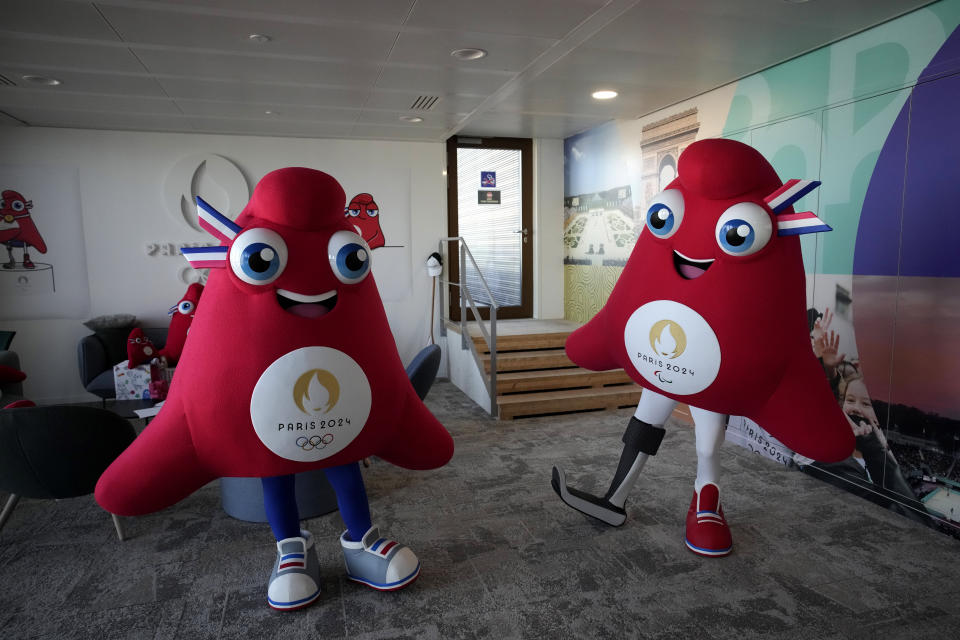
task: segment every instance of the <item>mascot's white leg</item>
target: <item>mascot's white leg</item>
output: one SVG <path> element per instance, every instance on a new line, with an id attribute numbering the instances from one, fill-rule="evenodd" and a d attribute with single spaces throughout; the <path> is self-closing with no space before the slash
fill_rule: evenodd
<path id="1" fill-rule="evenodd" d="M 706 557 L 716 557 L 728 555 L 732 550 L 732 538 L 722 510 L 718 485 L 720 468 L 718 452 L 724 438 L 727 416 L 691 406 L 690 410 L 695 424 L 696 446 L 698 464 L 694 492 L 686 519 L 686 545 L 693 552 Z"/>
<path id="2" fill-rule="evenodd" d="M 669 417 L 676 402 L 646 388 L 642 393 L 635 415 L 630 421 L 623 437 L 624 445 L 616 473 L 605 496 L 599 497 L 566 485 L 564 471 L 558 467 L 553 467 L 552 486 L 564 503 L 581 512 L 615 526 L 622 525 L 626 518 L 625 502 L 648 458 L 656 453 L 665 432 L 662 426 Z"/>

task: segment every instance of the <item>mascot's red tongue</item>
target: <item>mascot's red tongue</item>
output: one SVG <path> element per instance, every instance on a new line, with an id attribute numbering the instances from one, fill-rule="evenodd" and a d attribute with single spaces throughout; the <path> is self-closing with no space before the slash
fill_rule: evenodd
<path id="1" fill-rule="evenodd" d="M 318 318 L 328 313 L 328 309 L 323 305 L 316 303 L 303 303 L 301 304 L 297 304 L 286 309 L 288 312 L 301 317 L 310 318 Z"/>

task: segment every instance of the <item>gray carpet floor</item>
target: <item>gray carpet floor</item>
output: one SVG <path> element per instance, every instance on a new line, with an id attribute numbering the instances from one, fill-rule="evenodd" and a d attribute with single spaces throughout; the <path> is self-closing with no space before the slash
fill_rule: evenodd
<path id="1" fill-rule="evenodd" d="M 722 559 L 701 559 L 684 548 L 683 528 L 696 468 L 692 428 L 671 423 L 659 454 L 647 466 L 628 504 L 628 521 L 618 529 L 597 523 L 563 505 L 550 488 L 551 466 L 560 463 L 576 486 L 602 493 L 613 472 L 630 410 L 496 422 L 448 382 L 437 382 L 426 403 L 453 434 L 458 450 L 448 467 L 428 472 L 403 471 L 377 459 L 364 473 L 375 521 L 384 533 L 409 545 L 424 563 L 421 578 L 403 592 L 379 593 L 345 579 L 337 538 L 343 526 L 336 512 L 305 522 L 317 538 L 324 594 L 311 608 L 278 614 L 265 603 L 266 585 L 276 550 L 267 525 L 234 520 L 223 512 L 216 482 L 162 513 L 124 519 L 129 539 L 119 543 L 108 515 L 97 507 L 92 496 L 60 501 L 23 500 L 0 535 L 0 638 L 17 638 L 459 638 L 884 638 L 956 638 L 960 627 L 960 542 L 846 493 L 798 471 L 789 470 L 729 444 L 722 449 L 724 506 L 734 537 L 734 554 Z"/>

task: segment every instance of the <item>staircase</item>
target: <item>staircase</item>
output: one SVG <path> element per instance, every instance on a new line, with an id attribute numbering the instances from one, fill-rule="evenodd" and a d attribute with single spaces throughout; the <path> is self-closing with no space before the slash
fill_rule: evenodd
<path id="1" fill-rule="evenodd" d="M 641 390 L 623 370 L 595 372 L 578 367 L 566 357 L 564 344 L 571 331 L 546 331 L 497 336 L 497 402 L 500 420 L 520 417 L 637 406 Z M 490 355 L 485 340 L 476 335 L 473 340 L 486 374 L 490 374 Z"/>

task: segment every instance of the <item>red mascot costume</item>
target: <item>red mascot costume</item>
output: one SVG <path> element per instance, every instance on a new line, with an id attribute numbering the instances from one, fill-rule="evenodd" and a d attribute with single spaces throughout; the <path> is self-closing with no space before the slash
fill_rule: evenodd
<path id="1" fill-rule="evenodd" d="M 285 611 L 308 605 L 319 596 L 319 571 L 312 534 L 299 528 L 292 474 L 322 468 L 333 486 L 347 527 L 340 539 L 349 578 L 379 590 L 405 587 L 419 575 L 420 563 L 410 548 L 385 538 L 373 527 L 357 461 L 373 455 L 408 469 L 430 469 L 444 465 L 453 454 L 453 439 L 417 397 L 402 366 L 370 268 L 370 249 L 344 216 L 345 192 L 330 175 L 301 167 L 273 171 L 263 178 L 235 223 L 198 198 L 201 225 L 221 241 L 221 246 L 182 250 L 196 268 L 213 267 L 164 405 L 155 420 L 103 474 L 96 489 L 96 499 L 108 511 L 122 515 L 140 515 L 170 506 L 217 477 L 262 477 L 267 515 L 277 541 L 277 554 L 268 589 L 268 604 Z"/>
<path id="2" fill-rule="evenodd" d="M 804 455 L 824 462 L 846 459 L 855 448 L 852 432 L 811 349 L 806 316 L 804 271 L 798 234 L 831 230 L 811 212 L 794 213 L 791 204 L 820 185 L 816 181 L 792 180 L 783 185 L 770 164 L 753 148 L 732 140 L 710 139 L 692 143 L 679 158 L 678 177 L 654 198 L 635 248 L 606 305 L 592 320 L 570 336 L 565 347 L 570 360 L 591 370 L 622 368 L 645 390 L 623 437 L 624 449 L 609 491 L 601 498 L 567 486 L 563 470 L 554 467 L 552 485 L 567 505 L 618 527 L 626 518 L 624 503 L 646 460 L 655 454 L 663 436 L 665 423 L 677 402 L 687 403 L 694 418 L 698 460 L 697 478 L 686 522 L 686 544 L 691 551 L 704 556 L 724 556 L 732 551 L 732 539 L 720 503 L 718 450 L 723 438 L 727 414 L 750 417 L 787 446 Z"/>

